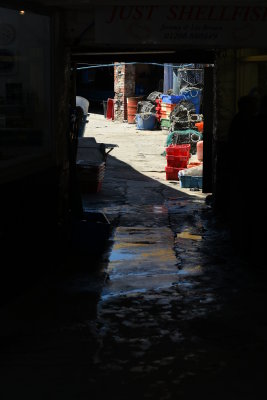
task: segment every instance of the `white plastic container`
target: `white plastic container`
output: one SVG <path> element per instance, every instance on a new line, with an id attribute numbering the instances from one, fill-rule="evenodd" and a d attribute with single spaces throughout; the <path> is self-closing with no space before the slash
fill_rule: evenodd
<path id="1" fill-rule="evenodd" d="M 84 115 L 88 115 L 89 105 L 89 101 L 85 98 L 80 96 L 76 96 L 76 106 L 80 106 L 83 109 Z"/>

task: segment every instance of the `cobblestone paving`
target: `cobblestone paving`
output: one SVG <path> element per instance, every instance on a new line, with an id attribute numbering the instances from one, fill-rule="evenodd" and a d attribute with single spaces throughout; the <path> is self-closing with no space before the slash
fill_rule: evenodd
<path id="1" fill-rule="evenodd" d="M 170 399 L 242 400 L 247 399 L 260 399 L 266 390 L 266 346 L 267 330 L 265 306 L 266 294 L 265 271 L 256 269 L 236 255 L 232 248 L 227 225 L 221 217 L 215 215 L 202 194 L 177 190 L 177 183 L 164 182 L 164 175 L 151 171 L 152 177 L 126 164 L 127 152 L 124 147 L 124 162 L 117 157 L 109 159 L 103 188 L 100 194 L 83 197 L 85 209 L 105 211 L 112 225 L 112 234 L 100 259 L 82 257 L 78 254 L 71 254 L 67 260 L 65 273 L 59 276 L 47 276 L 29 291 L 0 308 L 1 327 L 0 332 L 0 398 L 4 400 L 30 399 L 47 400 L 53 399 L 82 400 L 105 398 L 126 400 L 141 399 L 165 400 Z M 145 153 L 146 166 L 151 146 Z M 142 137 L 147 140 L 146 132 Z"/>

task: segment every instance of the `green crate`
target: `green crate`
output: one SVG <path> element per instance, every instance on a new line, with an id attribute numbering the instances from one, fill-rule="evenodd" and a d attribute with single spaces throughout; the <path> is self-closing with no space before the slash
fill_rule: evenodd
<path id="1" fill-rule="evenodd" d="M 171 123 L 170 119 L 161 119 L 161 128 L 164 129 L 169 129 L 171 125 Z"/>

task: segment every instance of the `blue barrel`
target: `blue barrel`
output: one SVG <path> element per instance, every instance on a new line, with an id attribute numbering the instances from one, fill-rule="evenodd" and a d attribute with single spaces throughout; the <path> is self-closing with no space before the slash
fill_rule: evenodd
<path id="1" fill-rule="evenodd" d="M 144 113 L 140 114 L 136 114 L 136 118 L 135 116 L 136 122 L 136 126 L 138 130 L 153 130 L 155 127 L 156 119 L 156 115 L 152 113 Z"/>
<path id="2" fill-rule="evenodd" d="M 202 91 L 201 89 L 197 89 L 193 88 L 191 89 L 183 92 L 184 99 L 191 102 L 195 107 L 196 114 L 199 114 L 200 112 L 201 99 Z"/>

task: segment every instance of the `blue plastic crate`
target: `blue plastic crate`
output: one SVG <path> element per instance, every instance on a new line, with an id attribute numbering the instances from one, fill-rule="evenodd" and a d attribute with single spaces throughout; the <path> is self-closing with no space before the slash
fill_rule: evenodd
<path id="1" fill-rule="evenodd" d="M 172 104 L 176 104 L 181 100 L 185 100 L 185 96 L 183 95 L 161 95 L 161 98 L 163 103 Z"/>
<path id="2" fill-rule="evenodd" d="M 182 188 L 197 188 L 202 189 L 202 185 L 203 177 L 201 176 L 195 176 L 181 175 L 183 176 L 179 176 L 180 186 Z"/>

